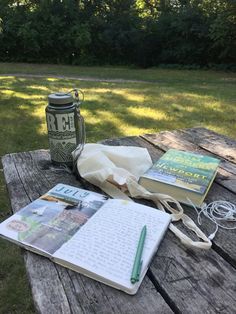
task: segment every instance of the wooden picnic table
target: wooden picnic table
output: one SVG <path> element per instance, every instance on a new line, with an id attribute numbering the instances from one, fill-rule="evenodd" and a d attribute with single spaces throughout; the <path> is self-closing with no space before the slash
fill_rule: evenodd
<path id="1" fill-rule="evenodd" d="M 48 259 L 30 252 L 23 250 L 24 259 L 36 310 L 40 313 L 110 313 L 196 313 L 236 313 L 236 230 L 228 230 L 220 229 L 214 239 L 212 248 L 207 251 L 186 248 L 180 242 L 169 230 L 162 243 L 138 292 L 135 296 L 131 296 L 55 264 Z M 153 160 L 157 160 L 167 149 L 172 148 L 196 152 L 221 158 L 221 163 L 215 180 L 206 198 L 207 203 L 217 200 L 226 200 L 236 204 L 236 141 L 203 128 L 193 128 L 168 132 L 168 131 L 136 137 L 128 137 L 106 140 L 102 142 L 109 145 L 128 145 L 146 147 Z M 59 171 L 51 164 L 49 152 L 45 150 L 38 150 L 28 152 L 16 153 L 5 155 L 2 160 L 6 182 L 13 212 L 15 212 L 37 198 L 58 183 L 64 183 L 87 189 L 98 191 L 98 189 L 63 169 Z M 215 230 L 214 223 L 202 216 L 202 230 L 208 235 Z M 193 208 L 185 207 L 186 213 L 196 221 L 197 215 Z M 180 224 L 178 228 L 183 228 Z"/>

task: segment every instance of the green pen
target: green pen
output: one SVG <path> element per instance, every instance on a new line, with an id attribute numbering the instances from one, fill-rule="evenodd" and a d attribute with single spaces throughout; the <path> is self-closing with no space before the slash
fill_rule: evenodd
<path id="1" fill-rule="evenodd" d="M 142 261 L 141 259 L 145 241 L 147 229 L 146 225 L 142 228 L 139 240 L 135 257 L 132 271 L 131 278 L 131 283 L 133 284 L 138 281 L 139 281 L 139 278 L 141 270 L 142 265 Z"/>

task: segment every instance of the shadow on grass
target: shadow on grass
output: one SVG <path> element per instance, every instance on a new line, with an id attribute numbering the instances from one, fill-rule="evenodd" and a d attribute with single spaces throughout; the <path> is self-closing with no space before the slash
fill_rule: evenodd
<path id="1" fill-rule="evenodd" d="M 232 83 L 227 81 L 222 85 L 203 82 L 198 84 L 191 84 L 191 79 L 188 84 L 178 81 L 170 86 L 164 82 L 156 84 L 132 83 L 88 82 L 81 81 L 78 87 L 84 90 L 86 99 L 80 110 L 85 118 L 88 141 L 97 141 L 106 138 L 140 134 L 145 133 L 203 125 L 221 133 L 231 136 L 236 134 L 236 129 L 234 125 L 236 121 L 236 109 L 234 105 L 235 95 Z M 47 97 L 49 93 L 62 90 L 67 91 L 75 87 L 77 81 L 65 79 L 37 79 L 7 77 L 2 79 L 2 85 L 0 105 L 0 112 L 2 131 L 0 135 L 0 140 L 8 139 L 0 149 L 0 155 L 12 151 L 21 151 L 48 147 L 45 117 L 45 108 L 47 104 Z"/>

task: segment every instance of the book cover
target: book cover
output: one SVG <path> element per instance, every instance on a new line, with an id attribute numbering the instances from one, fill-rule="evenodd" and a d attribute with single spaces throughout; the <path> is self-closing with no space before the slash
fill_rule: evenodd
<path id="1" fill-rule="evenodd" d="M 186 195 L 190 192 L 198 194 L 203 197 L 207 192 L 214 178 L 220 161 L 217 159 L 212 157 L 190 152 L 186 152 L 174 149 L 170 149 L 141 177 L 140 184 L 148 188 L 148 180 L 158 183 L 165 185 L 166 193 L 167 195 L 170 190 L 173 196 L 176 196 L 175 190 L 171 189 L 172 186 L 183 190 Z"/>

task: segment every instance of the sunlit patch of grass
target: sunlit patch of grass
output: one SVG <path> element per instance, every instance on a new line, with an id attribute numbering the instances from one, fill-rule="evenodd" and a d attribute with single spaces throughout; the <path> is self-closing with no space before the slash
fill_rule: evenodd
<path id="1" fill-rule="evenodd" d="M 143 103 L 145 96 L 139 92 L 140 93 L 126 89 L 116 89 L 118 90 L 114 90 L 113 93 L 115 95 L 120 95 L 126 99 L 128 101 L 136 102 L 141 103 Z"/>
<path id="2" fill-rule="evenodd" d="M 128 125 L 122 125 L 120 128 L 120 129 L 124 134 L 124 132 L 128 132 L 129 134 L 129 136 L 136 136 L 140 135 L 140 133 L 141 131 L 141 134 L 145 134 L 154 132 L 154 129 L 150 129 L 149 127 L 139 127 L 131 126 L 127 124 Z"/>
<path id="3" fill-rule="evenodd" d="M 213 99 L 213 97 L 208 95 L 202 95 L 201 93 L 201 95 L 197 93 L 193 93 L 194 92 L 190 93 L 178 93 L 177 92 L 176 97 L 182 99 L 184 98 L 188 100 L 188 99 L 192 99 L 192 100 L 196 99 L 198 101 L 208 101 L 212 99 Z"/>
<path id="4" fill-rule="evenodd" d="M 47 135 L 47 127 L 45 121 L 45 109 L 46 105 L 41 102 L 39 103 L 38 103 L 36 107 L 33 111 L 32 113 L 32 117 L 38 118 L 39 122 L 37 128 L 37 133 L 44 136 Z"/>
<path id="5" fill-rule="evenodd" d="M 218 84 L 214 87 L 211 82 L 207 91 L 202 92 L 200 83 L 197 89 L 195 83 L 191 85 L 191 78 L 184 84 L 179 81 L 180 74 L 178 71 L 178 79 L 175 84 L 170 85 L 163 80 L 159 84 L 133 83 L 85 82 L 80 81 L 79 86 L 85 93 L 85 101 L 81 106 L 81 112 L 84 116 L 86 121 L 89 125 L 88 129 L 91 133 L 91 128 L 96 125 L 100 128 L 98 140 L 101 136 L 103 127 L 101 124 L 108 120 L 116 127 L 110 126 L 115 136 L 124 135 L 129 135 L 130 128 L 126 125 L 131 125 L 138 130 L 140 135 L 143 131 L 159 131 L 163 127 L 167 129 L 203 124 L 210 126 L 213 130 L 217 125 L 217 119 L 221 119 L 220 114 L 235 111 L 232 100 L 232 93 L 230 89 L 231 85 L 226 87 L 226 89 L 220 90 Z M 23 110 L 32 116 L 38 119 L 39 124 L 36 130 L 40 135 L 46 134 L 45 113 L 45 108 L 47 104 L 47 97 L 49 93 L 57 91 L 68 91 L 79 83 L 68 79 L 39 78 L 35 79 L 29 78 L 2 77 L 3 85 L 6 88 L 1 91 L 2 98 L 9 101 L 14 97 L 19 110 Z M 230 128 L 228 124 L 223 130 L 225 134 L 233 134 L 227 131 Z M 213 119 L 214 123 L 209 123 Z M 225 90 L 229 91 L 228 95 Z M 225 117 L 225 121 L 229 120 Z"/>
<path id="6" fill-rule="evenodd" d="M 48 88 L 49 87 L 37 85 L 31 85 L 26 87 L 29 89 L 41 91 L 45 91 L 50 92 Z"/>
<path id="7" fill-rule="evenodd" d="M 30 100 L 32 102 L 36 99 L 42 99 L 42 96 L 40 95 L 34 94 L 32 98 L 32 95 L 25 93 L 20 92 L 16 92 L 12 90 L 3 90 L 2 89 L 1 94 L 7 96 L 4 98 L 8 99 L 12 99 L 14 97 L 18 99 L 18 103 L 21 99 L 24 100 Z"/>
<path id="8" fill-rule="evenodd" d="M 104 123 L 108 122 L 113 124 L 115 126 L 119 128 L 119 127 L 122 123 L 121 119 L 117 117 L 117 115 L 111 112 L 102 110 L 96 110 L 96 116 L 95 116 L 97 124 Z M 87 119 L 86 120 L 87 122 Z"/>
<path id="9" fill-rule="evenodd" d="M 58 78 L 53 78 L 49 77 L 45 79 L 49 82 L 55 82 L 59 80 Z"/>
<path id="10" fill-rule="evenodd" d="M 146 108 L 133 107 L 129 107 L 128 110 L 128 112 L 137 117 L 139 117 L 143 119 L 147 118 L 151 118 L 157 120 L 157 121 L 160 120 L 165 119 L 163 120 L 168 120 L 169 118 L 166 114 L 166 113 L 157 109 L 155 110 L 151 108 L 146 107 Z"/>
<path id="11" fill-rule="evenodd" d="M 91 88 L 90 90 L 91 94 L 95 93 L 93 94 L 99 94 L 97 95 L 101 94 L 105 94 L 111 92 L 111 89 L 105 88 Z M 86 90 L 85 91 L 86 93 Z"/>

